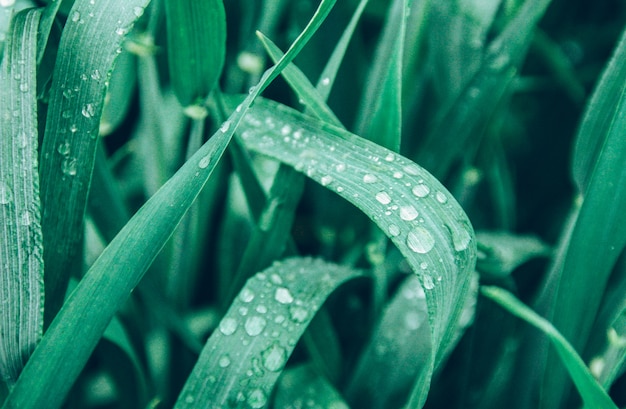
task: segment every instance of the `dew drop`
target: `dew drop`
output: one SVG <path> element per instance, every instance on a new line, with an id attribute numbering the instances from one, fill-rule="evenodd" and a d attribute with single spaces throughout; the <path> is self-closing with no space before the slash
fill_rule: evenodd
<path id="1" fill-rule="evenodd" d="M 280 287 L 276 289 L 274 298 L 278 302 L 282 304 L 288 304 L 292 303 L 294 299 L 292 295 L 288 289 L 283 287 Z"/>
<path id="2" fill-rule="evenodd" d="M 412 189 L 412 193 L 417 197 L 422 198 L 427 196 L 430 192 L 430 188 L 426 185 L 422 183 L 415 185 Z"/>
<path id="3" fill-rule="evenodd" d="M 26 210 L 24 210 L 21 215 L 20 220 L 21 224 L 24 226 L 30 226 L 32 221 L 32 216 L 30 211 Z"/>
<path id="4" fill-rule="evenodd" d="M 128 33 L 128 29 L 121 27 L 120 27 L 115 30 L 116 34 L 122 36 Z"/>
<path id="5" fill-rule="evenodd" d="M 207 168 L 209 164 L 211 159 L 211 155 L 207 155 L 203 157 L 202 157 L 198 163 L 198 167 L 202 169 L 206 169 Z"/>
<path id="6" fill-rule="evenodd" d="M 195 402 L 195 399 L 193 395 L 187 395 L 185 398 L 185 403 L 191 404 Z"/>
<path id="7" fill-rule="evenodd" d="M 378 179 L 375 175 L 369 174 L 365 174 L 363 177 L 363 182 L 367 184 L 369 184 L 374 183 L 378 181 Z"/>
<path id="8" fill-rule="evenodd" d="M 445 204 L 448 200 L 446 195 L 442 192 L 438 191 L 435 196 L 437 201 L 442 204 Z"/>
<path id="9" fill-rule="evenodd" d="M 292 130 L 291 126 L 289 125 L 284 125 L 281 129 L 281 131 L 280 131 L 283 136 L 287 136 L 287 135 L 291 134 Z"/>
<path id="10" fill-rule="evenodd" d="M 88 77 L 87 76 L 85 73 L 83 73 L 80 75 L 80 79 L 83 81 L 86 81 Z"/>
<path id="11" fill-rule="evenodd" d="M 431 290 L 433 289 L 435 285 L 433 280 L 431 276 L 429 274 L 425 274 L 422 276 L 422 280 L 423 284 L 425 290 Z"/>
<path id="12" fill-rule="evenodd" d="M 391 202 L 391 198 L 388 193 L 384 191 L 381 191 L 377 193 L 375 197 L 378 202 L 384 205 L 388 204 Z"/>
<path id="13" fill-rule="evenodd" d="M 248 335 L 252 336 L 256 336 L 260 334 L 264 329 L 267 323 L 267 322 L 264 318 L 257 316 L 252 316 L 247 319 L 244 325 L 245 330 Z"/>
<path id="14" fill-rule="evenodd" d="M 231 364 L 231 360 L 229 356 L 226 354 L 222 356 L 221 356 L 218 361 L 218 365 L 222 368 L 226 368 L 227 367 Z"/>
<path id="15" fill-rule="evenodd" d="M 93 104 L 89 103 L 85 105 L 84 105 L 81 111 L 82 115 L 86 118 L 90 118 L 94 116 L 95 114 L 95 108 Z"/>
<path id="16" fill-rule="evenodd" d="M 416 209 L 411 205 L 406 205 L 408 206 L 404 206 L 400 207 L 400 217 L 402 220 L 409 221 L 416 219 L 418 217 L 418 213 Z"/>
<path id="17" fill-rule="evenodd" d="M 61 112 L 63 113 L 61 114 L 63 118 L 68 119 L 72 116 L 72 111 L 68 109 L 69 110 L 65 110 Z"/>
<path id="18" fill-rule="evenodd" d="M 80 13 L 76 11 L 75 10 L 72 14 L 71 19 L 72 22 L 78 22 L 80 19 Z"/>
<path id="19" fill-rule="evenodd" d="M 394 224 L 390 224 L 392 225 L 389 225 L 388 230 L 389 234 L 393 237 L 395 237 L 399 235 L 401 231 L 400 232 L 400 228 L 396 225 Z"/>
<path id="20" fill-rule="evenodd" d="M 285 349 L 275 342 L 268 349 L 264 350 L 261 354 L 263 361 L 263 366 L 268 370 L 274 372 L 281 370 L 285 364 L 287 359 L 287 353 Z"/>
<path id="21" fill-rule="evenodd" d="M 225 318 L 220 322 L 219 327 L 219 329 L 221 333 L 225 335 L 229 335 L 233 334 L 236 330 L 238 326 L 238 321 L 232 318 Z"/>
<path id="22" fill-rule="evenodd" d="M 248 396 L 247 399 L 247 403 L 251 408 L 256 409 L 262 408 L 266 406 L 267 402 L 267 397 L 264 391 L 256 387 Z"/>
<path id="23" fill-rule="evenodd" d="M 222 133 L 226 133 L 229 129 L 231 125 L 231 121 L 229 120 L 227 120 L 221 125 L 220 130 Z"/>
<path id="24" fill-rule="evenodd" d="M 330 184 L 333 180 L 332 176 L 326 175 L 322 177 L 320 181 L 322 185 L 322 186 L 326 186 Z"/>
<path id="25" fill-rule="evenodd" d="M 22 82 L 19 87 L 20 91 L 26 93 L 24 92 L 28 92 L 30 88 L 27 82 Z"/>
<path id="26" fill-rule="evenodd" d="M 57 152 L 62 155 L 65 156 L 69 155 L 70 153 L 71 147 L 69 142 L 67 141 L 65 141 L 57 146 Z"/>
<path id="27" fill-rule="evenodd" d="M 75 158 L 68 157 L 66 158 L 65 158 L 61 165 L 61 169 L 63 173 L 64 174 L 70 176 L 75 176 L 77 172 L 77 162 Z"/>
<path id="28" fill-rule="evenodd" d="M 142 7 L 138 7 L 138 6 L 133 8 L 133 12 L 136 17 L 141 17 L 144 13 L 144 8 Z"/>
<path id="29" fill-rule="evenodd" d="M 101 75 L 99 70 L 98 69 L 94 69 L 91 74 L 91 78 L 96 81 L 100 81 L 101 79 Z"/>
<path id="30" fill-rule="evenodd" d="M 340 163 L 336 165 L 335 168 L 337 172 L 342 172 L 346 170 L 346 164 L 342 163 Z"/>
<path id="31" fill-rule="evenodd" d="M 0 204 L 5 205 L 10 204 L 13 200 L 13 192 L 9 185 L 2 181 L 0 181 Z"/>
<path id="32" fill-rule="evenodd" d="M 264 305 L 258 305 L 255 309 L 258 313 L 262 314 L 266 314 L 268 310 L 266 306 Z"/>
<path id="33" fill-rule="evenodd" d="M 461 229 L 453 231 L 452 236 L 453 245 L 455 250 L 459 252 L 466 250 L 471 240 L 470 233 L 465 229 Z"/>
<path id="34" fill-rule="evenodd" d="M 434 247 L 435 241 L 433 237 L 429 231 L 422 227 L 416 227 L 408 233 L 407 237 L 406 242 L 409 248 L 413 251 L 417 253 L 424 254 L 429 252 Z"/>
<path id="35" fill-rule="evenodd" d="M 248 303 L 252 301 L 254 299 L 255 295 L 252 291 L 247 288 L 245 288 L 240 292 L 239 296 L 240 300 L 246 303 Z"/>
<path id="36" fill-rule="evenodd" d="M 76 133 L 78 130 L 78 128 L 76 124 L 71 124 L 73 125 L 70 125 L 69 129 L 71 133 Z"/>
<path id="37" fill-rule="evenodd" d="M 330 84 L 330 78 L 328 77 L 326 77 L 322 79 L 322 82 L 321 82 L 323 86 L 329 86 Z"/>
<path id="38" fill-rule="evenodd" d="M 397 171 L 393 173 L 393 177 L 396 179 L 400 179 L 404 176 L 402 172 Z"/>
<path id="39" fill-rule="evenodd" d="M 418 176 L 420 173 L 420 168 L 415 164 L 410 164 L 403 167 L 404 172 L 410 175 Z"/>
<path id="40" fill-rule="evenodd" d="M 290 316 L 290 317 L 293 321 L 297 323 L 301 323 L 305 322 L 308 316 L 309 312 L 305 308 L 300 306 L 292 305 L 289 310 Z"/>
<path id="41" fill-rule="evenodd" d="M 385 160 L 385 161 L 389 162 L 393 162 L 395 159 L 395 155 L 392 153 L 390 153 L 386 155 Z"/>

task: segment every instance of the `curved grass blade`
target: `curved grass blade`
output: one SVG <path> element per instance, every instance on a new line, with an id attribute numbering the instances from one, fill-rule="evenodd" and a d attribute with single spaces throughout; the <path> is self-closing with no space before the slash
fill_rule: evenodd
<path id="1" fill-rule="evenodd" d="M 481 287 L 482 294 L 498 304 L 514 315 L 532 325 L 543 332 L 548 338 L 556 350 L 562 363 L 567 369 L 579 392 L 587 408 L 618 408 L 592 375 L 574 348 L 551 323 L 538 315 L 507 291 L 497 287 Z"/>
<path id="2" fill-rule="evenodd" d="M 19 12 L 14 18 L 4 57 L 0 66 L 0 271 L 0 298 L 2 305 L 0 312 L 0 378 L 12 386 L 42 335 L 43 325 L 42 309 L 44 304 L 42 241 L 40 220 L 39 177 L 37 170 L 37 148 L 38 140 L 36 94 L 36 41 L 41 12 L 37 11 Z"/>
<path id="3" fill-rule="evenodd" d="M 619 78 L 624 79 L 623 65 L 626 61 L 626 34 L 624 34 L 614 58 L 605 72 L 584 118 L 577 141 L 574 169 L 583 199 L 574 227 L 570 235 L 566 236 L 567 252 L 562 262 L 556 265 L 551 274 L 554 286 L 545 290 L 544 297 L 550 307 L 546 314 L 563 335 L 579 351 L 583 351 L 592 337 L 605 335 L 591 333 L 591 329 L 597 317 L 611 273 L 626 244 L 626 214 L 622 211 L 626 205 L 626 141 L 623 134 L 626 127 L 626 85 L 614 82 Z M 565 395 L 567 379 L 563 371 L 552 370 L 551 365 L 556 358 L 552 355 L 548 358 L 543 387 L 544 407 L 557 407 Z M 589 149 L 591 153 L 584 155 L 580 149 Z M 622 272 L 620 280 L 626 279 Z"/>
<path id="4" fill-rule="evenodd" d="M 261 408 L 266 406 L 270 394 L 279 375 L 300 338 L 314 316 L 331 292 L 348 280 L 362 276 L 360 271 L 313 259 L 301 258 L 291 258 L 274 265 L 251 278 L 239 294 L 220 323 L 218 329 L 210 337 L 201 354 L 176 403 L 175 408 L 220 407 L 242 407 Z"/>
<path id="5" fill-rule="evenodd" d="M 413 162 L 380 146 L 340 129 L 306 116 L 282 105 L 266 100 L 259 100 L 244 119 L 241 137 L 248 148 L 288 164 L 344 198 L 360 209 L 384 231 L 403 254 L 426 288 L 433 347 L 429 371 L 442 359 L 448 344 L 453 338 L 461 309 L 468 294 L 471 272 L 474 267 L 476 248 L 472 229 L 466 215 L 458 204 L 435 178 Z M 420 399 L 425 399 L 430 373 L 421 385 Z"/>
<path id="6" fill-rule="evenodd" d="M 99 124 L 108 77 L 116 58 L 121 50 L 120 46 L 135 21 L 142 13 L 149 0 L 103 0 L 96 2 L 85 0 L 77 0 L 72 7 L 62 35 L 55 67 L 41 153 L 40 175 L 41 179 L 42 221 L 44 248 L 46 295 L 45 324 L 49 324 L 62 303 L 70 275 L 82 265 L 75 260 L 81 242 L 86 201 L 92 174 L 97 142 Z"/>
<path id="7" fill-rule="evenodd" d="M 202 104 L 216 84 L 222 70 L 224 63 L 226 43 L 226 19 L 223 0 L 165 0 L 165 5 L 168 49 L 168 61 L 172 85 L 180 103 L 184 107 L 196 104 Z"/>
<path id="8" fill-rule="evenodd" d="M 38 345 L 4 404 L 2 409 L 37 409 L 43 407 L 54 409 L 61 406 L 68 392 L 113 316 L 127 299 L 208 180 L 229 143 L 242 118 L 258 95 L 293 59 L 320 26 L 334 5 L 335 0 L 326 0 L 321 3 L 308 25 L 282 59 L 264 74 L 260 82 L 229 119 L 226 126 L 222 126 L 134 216 L 98 258 L 69 297 Z"/>

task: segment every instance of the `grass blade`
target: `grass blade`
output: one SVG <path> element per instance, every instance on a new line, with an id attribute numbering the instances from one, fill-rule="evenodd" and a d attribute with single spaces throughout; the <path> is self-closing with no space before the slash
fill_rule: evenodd
<path id="1" fill-rule="evenodd" d="M 181 168 L 132 218 L 99 257 L 69 297 L 39 344 L 4 404 L 3 409 L 36 409 L 41 407 L 56 408 L 61 406 L 68 392 L 113 316 L 127 299 L 182 218 L 200 192 L 215 168 L 241 120 L 256 97 L 293 59 L 319 27 L 334 5 L 334 0 L 328 0 L 321 3 L 309 24 L 278 64 L 265 73 L 258 84 L 220 130 L 187 161 Z M 79 346 L 74 342 L 78 339 L 82 340 Z"/>
<path id="2" fill-rule="evenodd" d="M 175 408 L 223 407 L 227 406 L 261 408 L 266 406 L 271 391 L 296 344 L 315 314 L 333 290 L 348 280 L 362 276 L 359 271 L 317 260 L 302 258 L 292 258 L 276 264 L 251 278 L 239 294 L 220 323 L 219 328 L 209 338 L 194 369 L 176 403 Z M 243 383 L 238 381 L 243 378 L 247 379 Z"/>
<path id="3" fill-rule="evenodd" d="M 469 289 L 470 271 L 474 266 L 476 251 L 472 228 L 463 211 L 442 185 L 431 175 L 412 162 L 384 148 L 345 131 L 301 114 L 282 105 L 263 100 L 256 103 L 244 120 L 242 139 L 249 148 L 287 164 L 335 192 L 359 208 L 385 232 L 403 254 L 426 288 L 432 339 L 434 347 L 430 361 L 431 370 L 442 357 L 455 332 L 458 318 Z M 424 398 L 429 386 L 427 382 L 420 385 L 423 389 L 420 396 Z"/>
<path id="4" fill-rule="evenodd" d="M 41 153 L 40 175 L 41 179 L 42 221 L 44 248 L 46 295 L 45 321 L 47 326 L 63 301 L 70 274 L 80 269 L 81 263 L 75 260 L 79 249 L 83 231 L 83 220 L 96 151 L 99 125 L 107 79 L 126 33 L 131 29 L 133 23 L 142 13 L 149 0 L 104 0 L 93 3 L 87 0 L 79 0 L 74 3 L 62 35 L 55 67 Z"/>
<path id="5" fill-rule="evenodd" d="M 43 325 L 42 309 L 44 304 L 42 241 L 40 219 L 39 178 L 37 168 L 37 150 L 38 140 L 36 94 L 36 43 L 41 11 L 20 12 L 15 16 L 0 69 L 0 156 L 0 275 L 0 298 L 2 302 L 0 317 L 0 377 L 10 385 L 14 383 L 42 335 Z"/>
<path id="6" fill-rule="evenodd" d="M 483 295 L 500 305 L 512 314 L 532 325 L 543 332 L 548 338 L 556 350 L 562 363 L 567 369 L 579 392 L 587 408 L 618 408 L 592 375 L 574 348 L 552 324 L 538 315 L 507 291 L 497 287 L 482 287 L 481 291 Z"/>
<path id="7" fill-rule="evenodd" d="M 339 409 L 349 409 L 349 407 L 344 401 L 340 393 L 333 388 L 325 378 L 316 373 L 313 367 L 309 365 L 304 365 L 284 371 L 279 380 L 274 405 L 275 409 L 287 409 L 297 407 L 304 407 L 308 406 L 313 407 Z"/>
<path id="8" fill-rule="evenodd" d="M 184 107 L 196 104 L 202 104 L 216 84 L 224 64 L 226 44 L 226 19 L 223 0 L 165 0 L 168 52 L 168 61 L 172 85 L 180 103 Z"/>

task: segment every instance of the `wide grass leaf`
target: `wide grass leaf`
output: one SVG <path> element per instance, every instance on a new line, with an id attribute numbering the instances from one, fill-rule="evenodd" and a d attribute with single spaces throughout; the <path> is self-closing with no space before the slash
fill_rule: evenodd
<path id="1" fill-rule="evenodd" d="M 241 138 L 250 149 L 288 164 L 355 205 L 382 229 L 403 254 L 426 288 L 430 328 L 434 347 L 428 365 L 431 370 L 442 357 L 455 332 L 459 315 L 468 294 L 470 279 L 476 256 L 476 247 L 472 228 L 463 210 L 442 185 L 433 176 L 411 161 L 387 149 L 335 127 L 268 100 L 259 100 L 244 119 Z M 425 399 L 430 375 L 426 375 L 426 382 L 420 384 L 419 400 Z"/>
<path id="2" fill-rule="evenodd" d="M 133 217 L 103 252 L 70 295 L 38 345 L 4 404 L 2 409 L 17 408 L 56 408 L 61 406 L 66 396 L 112 318 L 127 299 L 196 198 L 211 175 L 246 112 L 259 94 L 299 52 L 323 22 L 334 4 L 333 0 L 322 1 L 310 22 L 278 64 L 265 72 L 260 82 L 229 119 L 226 126 L 222 126 Z"/>
<path id="3" fill-rule="evenodd" d="M 226 19 L 223 0 L 164 0 L 167 26 L 168 60 L 172 85 L 180 103 L 185 107 L 195 104 L 201 104 L 216 84 L 224 64 L 226 44 Z"/>
<path id="4" fill-rule="evenodd" d="M 5 56 L 0 67 L 0 271 L 0 298 L 2 305 L 0 312 L 0 378 L 10 385 L 14 383 L 42 335 L 44 294 L 43 281 L 43 248 L 40 219 L 39 180 L 37 165 L 37 153 L 38 139 L 36 97 L 36 45 L 40 11 L 20 12 L 14 17 L 7 44 Z"/>
<path id="5" fill-rule="evenodd" d="M 174 408 L 221 407 L 245 407 L 258 408 L 265 407 L 278 377 L 297 343 L 315 314 L 333 290 L 346 281 L 363 275 L 359 271 L 314 259 L 302 258 L 291 258 L 274 264 L 269 268 L 251 278 L 238 295 L 205 346 L 195 367 L 180 395 Z"/>
<path id="6" fill-rule="evenodd" d="M 70 275 L 80 269 L 81 263 L 77 259 L 83 232 L 83 221 L 88 193 L 94 164 L 100 120 L 107 81 L 115 60 L 121 50 L 121 44 L 134 22 L 142 13 L 149 0 L 105 0 L 94 2 L 87 0 L 77 0 L 71 10 L 61 38 L 53 77 L 41 154 L 40 176 L 41 180 L 42 224 L 44 239 L 44 250 L 46 294 L 45 323 L 49 323 L 62 303 Z"/>
<path id="7" fill-rule="evenodd" d="M 494 301 L 514 315 L 524 320 L 543 332 L 548 338 L 556 350 L 562 363 L 566 367 L 582 398 L 586 408 L 618 408 L 592 375 L 574 348 L 552 324 L 534 312 L 506 290 L 496 287 L 482 287 L 482 294 Z"/>

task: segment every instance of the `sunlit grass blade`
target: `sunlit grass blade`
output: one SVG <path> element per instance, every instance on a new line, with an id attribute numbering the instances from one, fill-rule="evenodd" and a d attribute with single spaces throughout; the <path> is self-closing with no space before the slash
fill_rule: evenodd
<path id="1" fill-rule="evenodd" d="M 427 136 L 420 149 L 417 161 L 436 176 L 441 178 L 446 176 L 454 162 L 465 149 L 472 140 L 478 141 L 480 137 L 496 109 L 502 102 L 525 57 L 533 36 L 534 29 L 550 4 L 550 0 L 532 0 L 524 3 L 503 31 L 486 49 L 480 68 L 468 82 L 454 102 L 444 109 Z"/>
<path id="2" fill-rule="evenodd" d="M 41 407 L 56 408 L 61 406 L 69 390 L 85 364 L 112 317 L 127 299 L 208 180 L 228 145 L 233 134 L 252 103 L 259 94 L 297 54 L 320 26 L 334 5 L 334 0 L 322 2 L 308 25 L 282 59 L 263 75 L 260 82 L 229 119 L 229 127 L 223 127 L 186 162 L 181 168 L 135 215 L 98 258 L 69 297 L 38 345 L 4 404 L 2 409 L 37 409 Z"/>
<path id="3" fill-rule="evenodd" d="M 587 408 L 618 408 L 592 375 L 574 348 L 551 323 L 538 315 L 507 291 L 497 287 L 481 287 L 482 294 L 494 301 L 514 315 L 524 320 L 543 332 L 548 338 L 556 350 L 562 363 L 567 369 L 579 392 Z"/>
<path id="4" fill-rule="evenodd" d="M 350 409 L 339 392 L 323 377 L 318 374 L 312 366 L 308 365 L 303 365 L 291 369 L 285 370 L 278 381 L 274 407 L 278 409 L 286 409 L 296 407 L 303 407 L 310 406 L 323 408 L 342 409 Z"/>
<path id="5" fill-rule="evenodd" d="M 253 150 L 288 164 L 358 207 L 384 231 L 403 254 L 426 288 L 433 347 L 430 363 L 431 369 L 441 359 L 456 330 L 457 321 L 469 288 L 470 272 L 474 266 L 476 251 L 472 228 L 463 211 L 442 185 L 431 175 L 409 160 L 380 146 L 340 129 L 306 116 L 284 106 L 260 99 L 245 117 L 241 136 L 247 146 Z M 429 380 L 419 385 L 422 389 L 419 399 L 425 399 Z"/>
<path id="6" fill-rule="evenodd" d="M 143 12 L 148 0 L 105 0 L 93 3 L 88 0 L 76 0 L 63 31 L 54 72 L 41 153 L 40 175 L 41 179 L 42 222 L 44 245 L 46 296 L 45 323 L 49 324 L 62 302 L 70 275 L 80 269 L 81 263 L 76 260 L 83 229 L 83 219 L 97 144 L 99 124 L 107 80 L 123 40 L 135 21 Z"/>
<path id="7" fill-rule="evenodd" d="M 202 104 L 216 84 L 222 70 L 224 63 L 226 44 L 226 19 L 223 0 L 164 0 L 167 27 L 168 61 L 172 86 L 182 106 L 186 107 L 196 104 Z"/>
<path id="8" fill-rule="evenodd" d="M 547 315 L 565 338 L 581 353 L 592 338 L 603 334 L 592 334 L 591 329 L 601 305 L 609 278 L 617 260 L 626 245 L 626 214 L 622 211 L 626 205 L 626 141 L 623 134 L 626 127 L 626 87 L 623 82 L 615 83 L 620 78 L 624 78 L 623 66 L 626 59 L 626 41 L 621 40 L 612 63 L 606 69 L 583 119 L 577 141 L 574 170 L 582 195 L 582 204 L 571 235 L 565 237 L 567 250 L 564 260 L 551 271 L 554 287 L 545 289 L 544 294 L 550 305 Z M 546 407 L 556 407 L 565 396 L 561 391 L 567 390 L 564 385 L 567 381 L 564 373 L 551 370 L 545 373 L 543 391 Z M 548 369 L 556 357 L 550 356 L 547 365 Z M 617 280 L 626 280 L 623 273 Z M 590 153 L 582 153 L 581 149 L 588 149 Z"/>
<path id="9" fill-rule="evenodd" d="M 357 120 L 355 127 L 357 133 L 362 136 L 397 153 L 400 147 L 402 132 L 402 99 L 403 57 L 405 45 L 406 24 L 411 7 L 412 0 L 396 0 L 390 4 L 388 14 L 383 33 L 373 58 L 374 62 L 369 73 L 360 107 L 358 111 L 360 115 Z"/>
<path id="10" fill-rule="evenodd" d="M 360 271 L 317 260 L 304 258 L 292 258 L 277 263 L 250 279 L 233 302 L 216 330 L 208 340 L 193 371 L 179 396 L 175 408 L 224 407 L 232 405 L 255 408 L 265 407 L 275 383 L 297 343 L 316 312 L 331 293 L 344 282 L 363 275 Z M 246 381 L 240 382 L 243 377 Z"/>
<path id="11" fill-rule="evenodd" d="M 0 311 L 0 378 L 12 386 L 42 335 L 44 294 L 43 281 L 43 249 L 40 218 L 39 181 L 37 162 L 38 135 L 36 97 L 36 43 L 41 11 L 20 12 L 15 16 L 0 69 L 0 160 L 0 297 L 2 304 Z"/>

